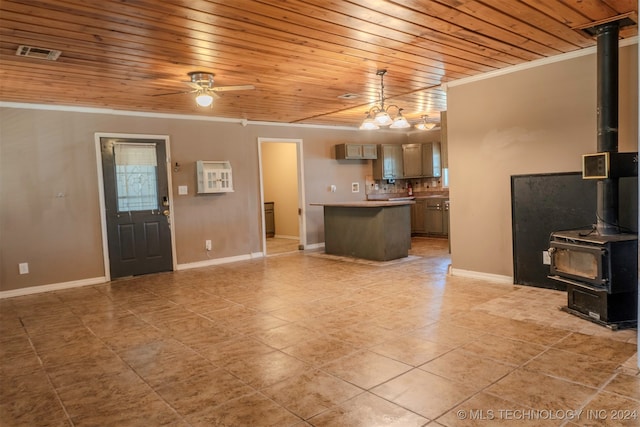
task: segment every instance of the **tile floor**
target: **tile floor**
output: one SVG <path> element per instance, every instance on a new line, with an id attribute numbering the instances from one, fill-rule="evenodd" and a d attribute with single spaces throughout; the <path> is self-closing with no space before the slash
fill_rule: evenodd
<path id="1" fill-rule="evenodd" d="M 449 259 L 445 240 L 413 239 L 412 261 L 378 266 L 325 258 L 302 252 L 205 268 L 132 278 L 101 285 L 0 300 L 0 426 L 421 426 L 527 425 L 532 426 L 639 425 L 640 379 L 636 365 L 636 330 L 612 331 L 561 311 L 566 295 L 557 291 L 492 283 L 447 275 Z"/>
<path id="2" fill-rule="evenodd" d="M 270 237 L 266 239 L 266 251 L 268 256 L 285 253 L 294 252 L 298 251 L 299 241 L 300 240 L 278 237 Z"/>

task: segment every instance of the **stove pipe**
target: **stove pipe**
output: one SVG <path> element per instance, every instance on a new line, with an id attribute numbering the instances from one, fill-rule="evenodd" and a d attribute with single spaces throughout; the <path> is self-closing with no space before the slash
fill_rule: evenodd
<path id="1" fill-rule="evenodd" d="M 597 45 L 597 126 L 598 130 L 597 151 L 601 152 L 618 153 L 618 49 L 619 21 L 603 24 L 596 27 Z M 618 208 L 619 204 L 618 178 L 607 178 L 597 181 L 597 222 L 596 229 L 600 235 L 611 235 L 620 233 L 618 224 L 619 216 Z"/>

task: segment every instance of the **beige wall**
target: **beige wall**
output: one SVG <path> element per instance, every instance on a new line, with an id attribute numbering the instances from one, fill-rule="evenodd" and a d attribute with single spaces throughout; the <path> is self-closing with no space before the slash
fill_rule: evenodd
<path id="1" fill-rule="evenodd" d="M 277 237 L 299 237 L 298 204 L 298 184 L 297 151 L 296 144 L 291 142 L 266 142 L 261 144 L 264 202 L 274 202 L 275 216 L 275 228 Z"/>
<path id="2" fill-rule="evenodd" d="M 360 181 L 364 186 L 364 176 L 371 174 L 371 161 L 357 161 L 344 164 L 334 159 L 334 144 L 351 141 L 380 143 L 386 141 L 401 142 L 405 134 L 378 132 L 370 134 L 349 130 L 295 126 L 249 125 L 243 126 L 239 123 L 139 116 L 0 107 L 0 291 L 47 285 L 56 285 L 99 280 L 104 277 L 95 140 L 95 132 L 169 135 L 171 162 L 181 164 L 178 173 L 171 169 L 175 240 L 178 267 L 194 263 L 262 253 L 262 240 L 257 141 L 259 137 L 303 140 L 307 231 L 307 245 L 319 244 L 324 241 L 322 208 L 309 207 L 307 203 L 334 200 L 362 200 L 366 195 L 350 193 L 351 182 Z M 230 160 L 233 170 L 235 192 L 226 194 L 196 195 L 196 160 Z M 21 261 L 29 263 L 30 274 L 18 275 L 18 265 Z M 208 255 L 204 249 L 204 239 L 212 239 L 213 251 Z M 188 185 L 189 194 L 184 196 L 176 194 L 179 185 Z M 337 184 L 338 191 L 333 194 L 328 191 L 329 184 Z"/>
<path id="3" fill-rule="evenodd" d="M 575 171 L 581 170 L 581 154 L 596 151 L 596 56 L 593 54 L 457 86 L 448 89 L 448 136 L 451 215 L 452 265 L 454 269 L 513 277 L 510 175 Z M 619 151 L 638 151 L 638 66 L 637 45 L 631 45 L 620 50 L 620 96 Z"/>
<path id="4" fill-rule="evenodd" d="M 440 128 L 435 128 L 428 131 L 413 131 L 407 134 L 407 143 L 414 144 L 418 143 L 437 142 L 441 142 L 441 137 L 442 133 Z"/>
<path id="5" fill-rule="evenodd" d="M 364 200 L 365 176 L 371 175 L 371 161 L 335 160 L 334 144 L 347 142 L 402 143 L 409 140 L 402 132 L 375 132 L 279 125 L 262 125 L 198 120 L 0 107 L 0 291 L 104 278 L 95 142 L 95 132 L 169 135 L 172 160 L 181 164 L 179 172 L 172 172 L 177 261 L 181 265 L 260 253 L 262 237 L 257 138 L 303 139 L 303 155 L 306 237 L 308 246 L 323 243 L 323 208 L 308 205 L 312 202 Z M 448 95 L 448 129 L 451 212 L 452 261 L 454 269 L 512 277 L 510 175 L 580 170 L 580 155 L 596 150 L 595 102 L 595 54 L 449 88 Z M 637 44 L 621 49 L 620 151 L 637 151 L 638 132 L 637 85 Z M 195 160 L 229 160 L 233 168 L 235 193 L 219 195 L 196 196 Z M 29 262 L 30 274 L 18 275 L 19 262 Z M 204 238 L 213 240 L 213 251 L 208 255 L 204 250 Z M 177 196 L 178 185 L 189 185 L 188 196 Z M 351 182 L 360 182 L 361 193 L 351 193 Z M 333 183 L 338 191 L 328 191 Z"/>

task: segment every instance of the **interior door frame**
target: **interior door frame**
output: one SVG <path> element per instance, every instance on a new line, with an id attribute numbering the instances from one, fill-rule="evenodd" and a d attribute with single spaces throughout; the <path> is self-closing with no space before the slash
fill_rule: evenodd
<path id="1" fill-rule="evenodd" d="M 260 195 L 261 231 L 262 253 L 266 256 L 267 254 L 265 230 L 264 196 L 263 177 L 262 143 L 294 143 L 296 146 L 296 153 L 298 189 L 298 207 L 300 214 L 298 215 L 299 241 L 299 246 L 305 249 L 307 245 L 306 230 L 306 224 L 305 195 L 303 157 L 303 139 L 281 138 L 272 138 L 258 137 L 259 178 L 260 186 Z"/>
<path id="2" fill-rule="evenodd" d="M 166 167 L 168 190 L 170 231 L 172 260 L 172 270 L 176 272 L 177 268 L 175 237 L 175 225 L 173 204 L 171 170 L 170 140 L 168 135 L 133 134 L 123 133 L 108 133 L 98 132 L 94 134 L 95 141 L 97 172 L 101 227 L 102 247 L 105 276 L 106 282 L 111 281 L 110 265 L 108 243 L 106 209 L 103 172 L 102 163 L 101 138 L 113 138 L 133 140 L 140 139 L 155 139 L 164 141 L 166 153 Z"/>

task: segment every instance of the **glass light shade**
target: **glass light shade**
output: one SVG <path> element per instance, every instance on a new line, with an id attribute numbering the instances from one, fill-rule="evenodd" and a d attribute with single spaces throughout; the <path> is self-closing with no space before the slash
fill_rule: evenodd
<path id="1" fill-rule="evenodd" d="M 390 125 L 394 122 L 386 111 L 379 111 L 375 116 L 375 121 L 377 125 L 382 126 L 386 126 Z"/>
<path id="2" fill-rule="evenodd" d="M 202 107 L 206 107 L 211 106 L 213 101 L 213 97 L 211 95 L 204 93 L 200 93 L 195 99 L 197 104 Z"/>
<path id="3" fill-rule="evenodd" d="M 399 113 L 398 116 L 393 119 L 393 123 L 391 124 L 390 128 L 397 129 L 406 128 L 410 127 L 410 125 L 406 118 Z"/>
<path id="4" fill-rule="evenodd" d="M 364 130 L 374 130 L 379 129 L 379 127 L 373 118 L 372 119 L 370 115 L 369 114 L 365 120 L 364 120 L 359 129 Z"/>
<path id="5" fill-rule="evenodd" d="M 423 122 L 418 123 L 414 126 L 418 129 L 421 130 L 430 130 L 434 128 L 436 124 L 434 123 L 429 123 L 423 121 Z"/>

